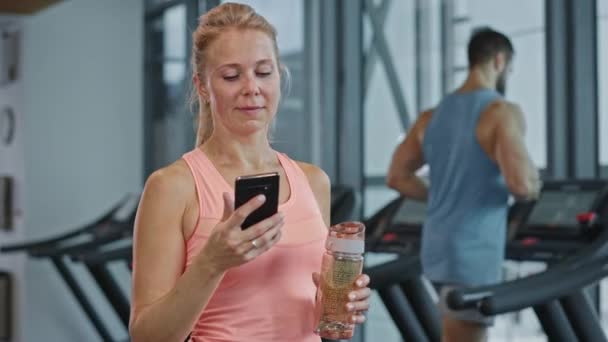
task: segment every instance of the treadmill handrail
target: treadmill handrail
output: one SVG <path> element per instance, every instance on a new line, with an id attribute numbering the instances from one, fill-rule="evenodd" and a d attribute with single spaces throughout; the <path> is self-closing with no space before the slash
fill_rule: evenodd
<path id="1" fill-rule="evenodd" d="M 33 257 L 52 257 L 94 250 L 106 244 L 114 242 L 130 236 L 127 226 L 124 230 L 115 230 L 105 235 L 97 237 L 88 241 L 76 243 L 77 244 L 68 244 L 64 246 L 50 246 L 45 248 L 35 249 L 28 250 L 29 255 Z"/>
<path id="2" fill-rule="evenodd" d="M 479 306 L 479 311 L 485 315 L 494 315 L 512 311 L 516 311 L 561 298 L 590 285 L 600 280 L 608 275 L 608 256 L 605 256 L 565 275 L 563 272 L 545 272 L 536 280 L 545 284 L 550 284 L 550 286 L 532 286 L 526 287 L 527 291 L 523 291 L 515 289 L 503 293 L 498 296 L 491 296 L 483 299 Z"/>
<path id="3" fill-rule="evenodd" d="M 80 253 L 71 253 L 71 260 L 82 262 L 90 265 L 95 265 L 122 259 L 123 260 L 132 260 L 132 250 L 133 248 L 131 243 L 131 245 L 119 247 L 114 249 L 108 250 L 97 250 Z"/>
<path id="4" fill-rule="evenodd" d="M 419 276 L 421 272 L 420 257 L 413 255 L 411 256 L 401 256 L 394 260 L 374 266 L 365 268 L 364 272 L 370 276 L 370 289 L 380 289 L 392 285 L 399 284 L 411 279 L 416 276 Z"/>
<path id="5" fill-rule="evenodd" d="M 564 280 L 564 274 L 573 275 L 581 269 L 586 269 L 589 263 L 594 263 L 608 257 L 608 228 L 604 228 L 601 232 L 591 244 L 571 257 L 545 271 L 523 278 L 501 283 L 462 289 L 453 290 L 448 294 L 447 301 L 450 308 L 458 310 L 468 308 L 480 307 L 482 301 L 484 301 L 488 298 L 506 295 L 510 293 L 524 292 L 532 288 L 537 288 L 542 287 L 544 291 L 549 287 L 554 286 L 558 283 Z"/>
<path id="6" fill-rule="evenodd" d="M 106 213 L 92 222 L 72 231 L 48 238 L 35 241 L 1 246 L 0 249 L 0 253 L 8 253 L 17 252 L 49 247 L 60 242 L 91 231 L 96 228 L 111 221 L 113 217 L 125 204 L 129 200 L 131 195 L 129 194 L 124 197 Z"/>

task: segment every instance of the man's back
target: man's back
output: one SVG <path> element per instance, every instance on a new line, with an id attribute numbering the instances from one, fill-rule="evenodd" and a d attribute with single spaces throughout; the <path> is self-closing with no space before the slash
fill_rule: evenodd
<path id="1" fill-rule="evenodd" d="M 428 217 L 423 230 L 422 249 L 421 253 L 424 271 L 431 280 L 439 283 L 466 284 L 474 285 L 498 282 L 500 265 L 504 253 L 507 203 L 508 195 L 507 188 L 498 166 L 485 150 L 488 144 L 481 145 L 477 134 L 481 115 L 489 105 L 502 97 L 495 91 L 487 88 L 461 93 L 457 92 L 447 96 L 433 112 L 432 117 L 426 126 L 422 146 L 424 157 L 430 168 L 430 177 Z"/>

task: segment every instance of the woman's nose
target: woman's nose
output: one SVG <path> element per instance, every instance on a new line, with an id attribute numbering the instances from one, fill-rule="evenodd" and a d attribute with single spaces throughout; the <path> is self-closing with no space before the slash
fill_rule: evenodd
<path id="1" fill-rule="evenodd" d="M 246 95 L 255 95 L 259 94 L 259 86 L 256 78 L 255 75 L 251 76 L 251 75 L 248 76 L 243 78 L 243 94 Z"/>

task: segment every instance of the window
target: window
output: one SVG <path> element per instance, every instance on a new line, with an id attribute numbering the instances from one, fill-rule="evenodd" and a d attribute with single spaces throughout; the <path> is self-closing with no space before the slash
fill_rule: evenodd
<path id="1" fill-rule="evenodd" d="M 363 121 L 364 147 L 364 216 L 369 217 L 398 194 L 394 191 L 385 186 L 385 178 L 393 152 L 421 111 L 432 107 L 439 101 L 441 94 L 441 11 L 441 0 L 423 0 L 391 1 L 364 1 L 363 35 L 364 77 L 363 91 L 364 95 Z M 374 293 L 371 300 L 372 305 L 375 309 L 369 313 L 364 333 L 366 341 L 376 341 L 380 335 L 385 342 L 401 341 L 400 335 L 378 295 Z M 393 256 L 373 253 L 366 256 L 366 265 L 369 266 L 384 262 Z"/>
<path id="2" fill-rule="evenodd" d="M 546 148 L 546 80 L 545 17 L 545 1 L 518 0 L 512 1 L 488 0 L 454 0 L 452 25 L 454 25 L 454 63 L 451 67 L 453 71 L 453 82 L 450 89 L 458 87 L 467 75 L 467 55 L 466 50 L 468 41 L 473 30 L 480 27 L 488 26 L 507 35 L 511 40 L 515 50 L 515 57 L 513 63 L 513 72 L 507 82 L 506 99 L 520 105 L 524 112 L 527 126 L 526 144 L 537 167 L 543 168 L 547 167 Z"/>
<path id="3" fill-rule="evenodd" d="M 440 34 L 440 1 L 410 1 L 382 1 L 378 2 L 366 1 L 363 33 L 364 57 L 364 172 L 366 183 L 364 198 L 365 205 L 364 214 L 368 216 L 376 211 L 391 198 L 395 196 L 395 192 L 386 188 L 384 181 L 394 150 L 404 137 L 409 125 L 415 121 L 419 112 L 434 106 L 439 99 L 441 91 Z"/>
<path id="4" fill-rule="evenodd" d="M 145 118 L 147 127 L 145 132 L 146 168 L 147 174 L 178 159 L 194 145 L 194 132 L 192 116 L 187 105 L 188 92 L 190 87 L 188 72 L 187 37 L 186 4 L 178 4 L 168 8 L 146 21 L 146 109 Z"/>

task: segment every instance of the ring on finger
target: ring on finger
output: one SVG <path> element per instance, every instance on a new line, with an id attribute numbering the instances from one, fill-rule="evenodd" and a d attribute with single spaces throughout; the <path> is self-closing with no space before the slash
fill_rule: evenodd
<path id="1" fill-rule="evenodd" d="M 251 245 L 252 243 L 253 248 L 258 248 L 257 242 L 256 239 L 252 239 L 254 240 L 251 240 Z"/>

